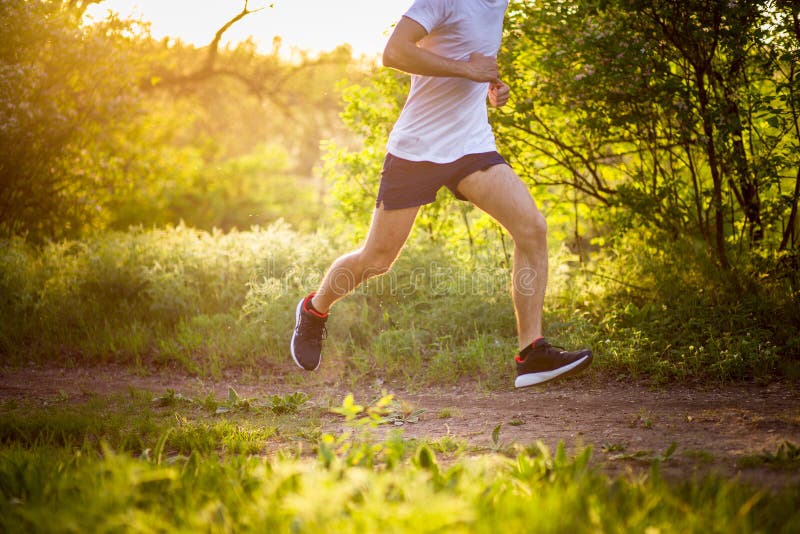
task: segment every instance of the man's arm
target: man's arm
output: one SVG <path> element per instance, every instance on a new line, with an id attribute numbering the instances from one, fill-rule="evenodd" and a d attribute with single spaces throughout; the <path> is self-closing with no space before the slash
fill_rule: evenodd
<path id="1" fill-rule="evenodd" d="M 408 73 L 428 76 L 457 77 L 465 78 L 478 82 L 499 82 L 497 62 L 495 58 L 475 52 L 471 54 L 468 61 L 458 61 L 442 57 L 418 46 L 417 43 L 427 35 L 425 28 L 415 21 L 407 17 L 402 17 L 396 26 L 385 48 L 383 55 L 383 62 L 384 66 L 401 70 Z"/>

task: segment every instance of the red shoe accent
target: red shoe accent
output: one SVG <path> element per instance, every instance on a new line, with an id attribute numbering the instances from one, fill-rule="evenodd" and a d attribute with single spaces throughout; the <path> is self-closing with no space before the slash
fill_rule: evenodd
<path id="1" fill-rule="evenodd" d="M 328 313 L 322 314 L 313 309 L 309 308 L 309 304 L 312 298 L 315 296 L 316 292 L 313 292 L 308 295 L 304 301 L 303 306 L 304 311 L 305 311 L 323 319 L 327 318 L 329 314 Z"/>

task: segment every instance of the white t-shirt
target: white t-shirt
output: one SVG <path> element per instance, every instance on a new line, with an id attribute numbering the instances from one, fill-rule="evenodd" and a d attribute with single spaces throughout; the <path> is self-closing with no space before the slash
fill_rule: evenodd
<path id="1" fill-rule="evenodd" d="M 438 163 L 449 163 L 465 155 L 492 151 L 496 150 L 494 135 L 488 121 L 486 100 L 489 83 L 474 82 L 465 78 L 412 75 L 411 86 L 406 103 L 389 137 L 387 149 L 393 155 L 413 161 L 428 161 Z M 503 21 L 509 0 L 416 0 L 404 15 L 418 23 L 429 33 L 418 45 L 436 54 L 453 60 L 466 61 L 473 52 L 496 57 L 501 43 Z"/>

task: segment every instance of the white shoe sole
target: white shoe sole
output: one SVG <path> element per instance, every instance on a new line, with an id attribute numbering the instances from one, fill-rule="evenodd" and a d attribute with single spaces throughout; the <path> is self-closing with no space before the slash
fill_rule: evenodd
<path id="1" fill-rule="evenodd" d="M 540 384 L 547 382 L 572 371 L 580 366 L 591 358 L 590 354 L 570 364 L 551 371 L 547 371 L 535 373 L 530 373 L 518 376 L 515 381 L 515 387 L 520 388 Z"/>
<path id="2" fill-rule="evenodd" d="M 292 357 L 297 366 L 304 370 L 307 370 L 299 361 L 295 354 L 294 345 L 295 338 L 297 331 L 297 326 L 299 323 L 303 304 L 305 300 L 305 297 L 303 297 L 298 304 L 296 311 L 296 323 L 295 327 L 290 344 L 290 349 Z M 314 371 L 318 369 L 321 363 L 321 354 L 319 361 L 316 367 L 311 371 Z"/>

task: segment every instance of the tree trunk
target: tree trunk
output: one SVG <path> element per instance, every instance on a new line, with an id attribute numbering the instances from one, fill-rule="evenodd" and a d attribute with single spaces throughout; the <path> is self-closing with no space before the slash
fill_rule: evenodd
<path id="1" fill-rule="evenodd" d="M 686 154 L 691 176 L 694 196 L 694 202 L 696 213 L 698 226 L 701 235 L 706 242 L 710 243 L 710 231 L 704 213 L 701 194 L 697 172 L 691 151 L 691 147 L 688 142 L 684 142 L 683 147 Z"/>
<path id="2" fill-rule="evenodd" d="M 784 251 L 790 244 L 793 249 L 797 243 L 797 228 L 798 224 L 797 220 L 798 204 L 800 200 L 800 166 L 798 168 L 790 213 L 784 232 L 779 249 Z M 800 143 L 800 119 L 796 105 L 797 97 L 793 89 L 796 80 L 795 73 L 795 65 L 791 66 L 788 83 L 789 91 L 789 104 L 792 115 L 792 124 L 794 128 L 797 141 Z M 795 8 L 793 15 L 794 27 L 800 42 L 800 18 L 798 15 L 800 8 Z"/>
<path id="3" fill-rule="evenodd" d="M 792 249 L 797 245 L 797 223 L 798 201 L 800 198 L 800 168 L 799 166 L 797 173 L 790 215 L 784 232 L 780 246 L 780 250 L 785 250 L 790 245 Z"/>
<path id="4" fill-rule="evenodd" d="M 761 218 L 761 210 L 760 197 L 757 183 L 751 172 L 747 157 L 747 152 L 744 145 L 743 130 L 739 106 L 727 88 L 724 88 L 724 110 L 729 127 L 732 149 L 733 168 L 738 182 L 738 188 L 734 187 L 734 193 L 744 212 L 748 225 L 750 239 L 758 244 L 763 238 L 763 224 Z"/>
<path id="5" fill-rule="evenodd" d="M 695 81 L 697 85 L 698 96 L 705 140 L 705 147 L 713 183 L 712 207 L 714 212 L 715 224 L 715 250 L 717 258 L 721 267 L 727 270 L 729 266 L 725 245 L 724 224 L 724 211 L 722 191 L 722 177 L 720 173 L 717 154 L 714 139 L 714 125 L 708 109 L 709 97 L 705 83 L 705 73 L 700 66 L 695 66 Z"/>

